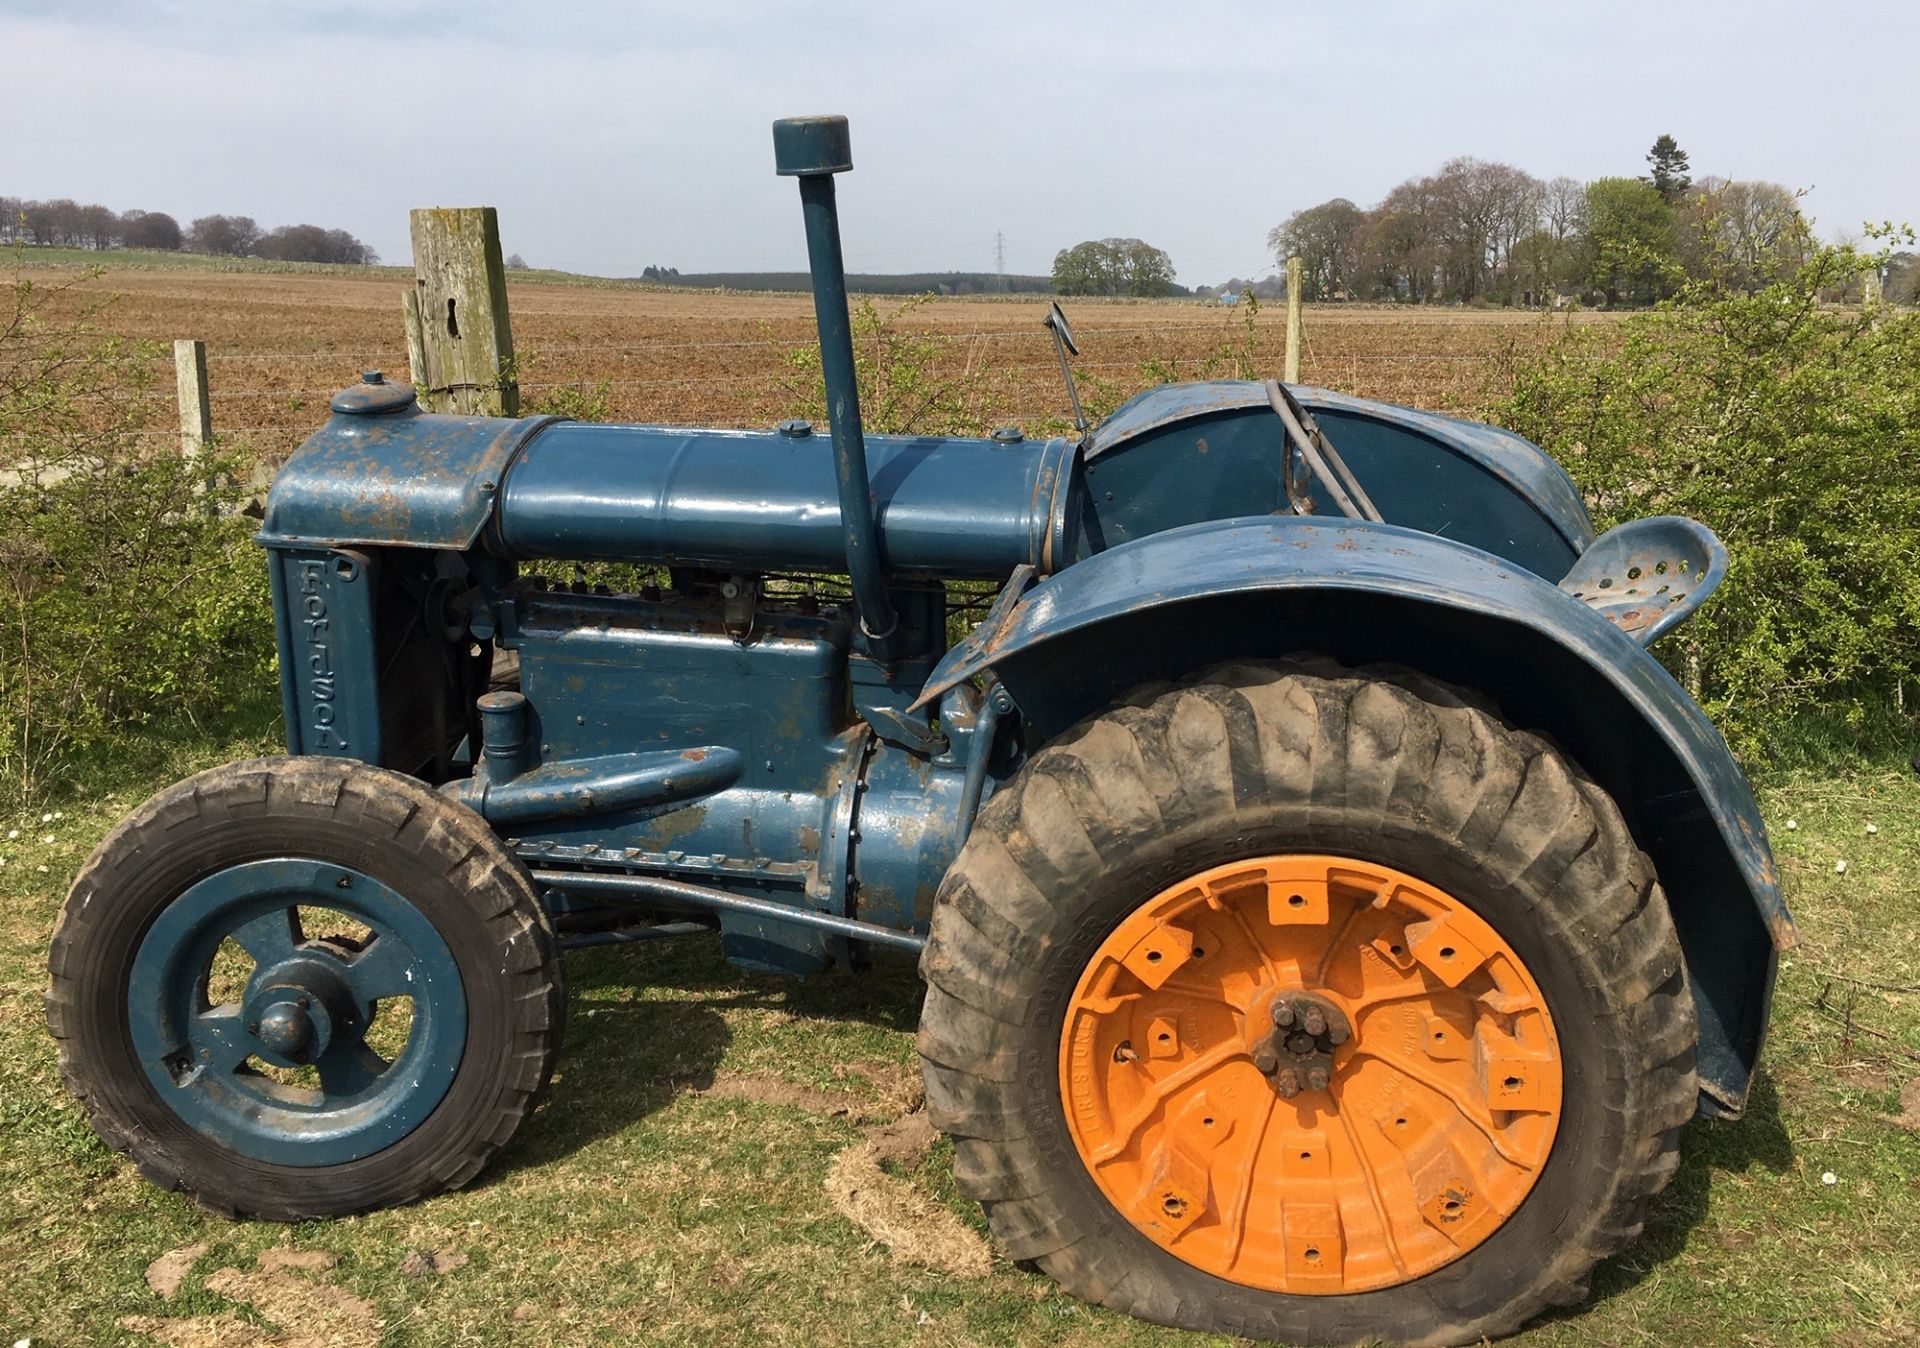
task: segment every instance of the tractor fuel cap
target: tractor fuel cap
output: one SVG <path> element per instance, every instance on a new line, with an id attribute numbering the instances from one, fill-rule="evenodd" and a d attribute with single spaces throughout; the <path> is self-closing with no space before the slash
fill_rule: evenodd
<path id="1" fill-rule="evenodd" d="M 403 409 L 415 403 L 415 390 L 410 383 L 389 383 L 381 371 L 371 370 L 363 373 L 361 382 L 342 390 L 331 398 L 330 408 L 333 412 L 350 415 L 375 415 Z"/>

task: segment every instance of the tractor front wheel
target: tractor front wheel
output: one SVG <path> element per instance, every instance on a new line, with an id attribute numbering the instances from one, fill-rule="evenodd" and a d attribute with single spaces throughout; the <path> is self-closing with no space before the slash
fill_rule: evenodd
<path id="1" fill-rule="evenodd" d="M 564 998 L 557 944 L 528 873 L 476 814 L 409 777 L 351 761 L 283 757 L 228 764 L 176 784 L 145 803 L 103 841 L 78 875 L 52 940 L 47 1011 L 65 1079 L 107 1144 L 130 1155 L 146 1177 L 225 1215 L 287 1220 L 330 1217 L 408 1202 L 465 1183 L 511 1136 L 548 1080 L 559 1044 Z"/>
<path id="2" fill-rule="evenodd" d="M 956 1172 L 1010 1258 L 1035 1261 L 1073 1294 L 1166 1324 L 1296 1342 L 1456 1344 L 1510 1331 L 1545 1307 L 1581 1300 L 1593 1265 L 1631 1240 L 1677 1164 L 1677 1132 L 1694 1110 L 1696 1025 L 1683 960 L 1662 892 L 1613 801 L 1560 753 L 1449 688 L 1407 671 L 1297 664 L 1229 667 L 1105 712 L 1043 749 L 987 806 L 942 888 L 922 969 L 929 985 L 919 1038 L 930 1112 L 956 1142 Z"/>

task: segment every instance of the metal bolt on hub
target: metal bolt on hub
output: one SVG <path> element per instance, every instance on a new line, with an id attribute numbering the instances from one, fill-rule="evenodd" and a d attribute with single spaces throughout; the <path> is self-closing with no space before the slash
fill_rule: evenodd
<path id="1" fill-rule="evenodd" d="M 1274 1032 L 1254 1047 L 1251 1057 L 1256 1068 L 1268 1077 L 1277 1093 L 1290 1100 L 1302 1092 L 1327 1090 L 1332 1078 L 1334 1049 L 1351 1039 L 1351 1026 L 1339 1008 L 1309 993 L 1292 993 L 1276 998 L 1269 1009 Z"/>

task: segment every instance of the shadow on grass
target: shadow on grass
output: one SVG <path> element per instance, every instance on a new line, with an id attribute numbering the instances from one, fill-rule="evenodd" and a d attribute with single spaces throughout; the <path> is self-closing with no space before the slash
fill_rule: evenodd
<path id="1" fill-rule="evenodd" d="M 1581 1304 L 1544 1315 L 1541 1322 L 1579 1317 L 1594 1307 L 1637 1286 L 1662 1265 L 1684 1252 L 1691 1233 L 1710 1214 L 1712 1179 L 1717 1172 L 1742 1173 L 1757 1166 L 1777 1175 L 1791 1168 L 1794 1156 L 1792 1142 L 1780 1117 L 1780 1100 L 1772 1078 L 1762 1069 L 1755 1078 L 1745 1114 L 1739 1121 L 1695 1120 L 1680 1135 L 1680 1166 L 1670 1186 L 1654 1199 L 1641 1236 L 1625 1250 L 1600 1264 L 1595 1270 L 1589 1297 Z"/>
<path id="2" fill-rule="evenodd" d="M 805 1021 L 852 1021 L 890 1032 L 911 1033 L 917 1024 L 922 992 L 912 956 L 883 950 L 864 971 L 799 977 L 748 972 L 725 962 L 718 936 L 690 936 L 637 945 L 576 952 L 568 957 L 569 1022 L 559 1066 L 544 1103 L 481 1181 L 560 1160 L 602 1137 L 617 1133 L 669 1105 L 688 1086 L 716 1073 L 733 1037 L 722 1012 L 739 1008 L 775 1010 Z"/>

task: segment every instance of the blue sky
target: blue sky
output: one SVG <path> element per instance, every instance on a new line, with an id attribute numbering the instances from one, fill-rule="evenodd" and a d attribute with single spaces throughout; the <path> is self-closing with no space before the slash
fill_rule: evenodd
<path id="1" fill-rule="evenodd" d="M 851 116 L 856 173 L 840 182 L 846 253 L 855 270 L 991 269 L 995 231 L 1004 232 L 1009 270 L 1046 272 L 1055 251 L 1087 237 L 1135 235 L 1169 251 L 1184 283 L 1210 283 L 1269 267 L 1264 235 L 1289 212 L 1339 194 L 1370 205 L 1396 183 L 1462 153 L 1512 162 L 1539 176 L 1637 174 L 1656 134 L 1674 133 L 1699 174 L 1764 178 L 1802 189 L 1823 236 L 1857 232 L 1866 219 L 1920 220 L 1920 6 L 1910 0 L 1869 3 L 1461 3 L 1347 0 L 1343 3 L 1098 3 L 689 3 L 265 0 L 0 0 L 0 195 L 63 196 L 191 216 L 218 211 L 346 228 L 403 262 L 409 206 L 496 204 L 506 245 L 535 264 L 628 275 L 651 263 L 698 269 L 800 269 L 805 257 L 793 185 L 772 175 L 769 121 L 790 113 L 843 112 Z"/>

